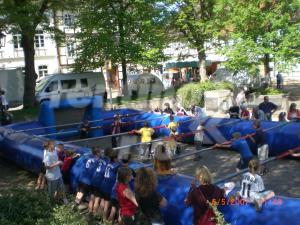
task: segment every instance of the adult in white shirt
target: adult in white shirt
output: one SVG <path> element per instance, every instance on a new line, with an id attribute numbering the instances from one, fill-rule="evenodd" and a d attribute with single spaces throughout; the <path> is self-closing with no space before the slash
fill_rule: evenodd
<path id="1" fill-rule="evenodd" d="M 240 91 L 236 97 L 236 102 L 237 106 L 240 106 L 244 101 L 245 103 L 246 97 L 245 99 L 245 94 L 244 90 L 240 90 Z"/>

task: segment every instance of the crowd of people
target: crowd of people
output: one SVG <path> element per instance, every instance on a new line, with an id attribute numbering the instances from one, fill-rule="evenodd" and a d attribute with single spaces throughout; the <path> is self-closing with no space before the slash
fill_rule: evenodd
<path id="1" fill-rule="evenodd" d="M 235 101 L 235 104 L 229 108 L 228 112 L 230 116 L 230 118 L 238 118 L 247 120 L 250 119 L 257 119 L 263 121 L 272 121 L 272 117 L 275 112 L 276 111 L 277 111 L 279 107 L 277 105 L 270 101 L 268 96 L 265 96 L 262 103 L 259 104 L 259 105 L 252 108 L 252 114 L 248 109 L 246 101 L 245 93 L 242 89 L 238 94 Z M 278 121 L 283 122 L 299 122 L 300 120 L 300 112 L 298 108 L 297 110 L 297 106 L 296 103 L 291 103 L 287 113 L 285 112 L 280 112 L 278 117 Z"/>

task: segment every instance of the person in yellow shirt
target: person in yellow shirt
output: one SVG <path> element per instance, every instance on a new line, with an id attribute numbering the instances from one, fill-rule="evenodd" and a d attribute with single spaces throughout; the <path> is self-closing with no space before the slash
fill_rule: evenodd
<path id="1" fill-rule="evenodd" d="M 141 157 L 148 156 L 146 157 L 150 158 L 151 150 L 151 146 L 152 136 L 154 133 L 155 132 L 153 128 L 149 127 L 149 124 L 146 122 L 143 127 L 139 130 L 135 130 L 135 133 L 137 133 L 141 135 L 141 142 L 142 142 L 140 155 Z"/>
<path id="2" fill-rule="evenodd" d="M 167 127 L 170 131 L 170 139 L 168 143 L 168 147 L 170 151 L 174 154 L 176 153 L 177 146 L 176 139 L 176 135 L 179 133 L 177 132 L 178 126 L 179 124 L 176 122 L 174 122 L 174 117 L 172 115 L 168 118 L 170 118 L 170 122 Z"/>

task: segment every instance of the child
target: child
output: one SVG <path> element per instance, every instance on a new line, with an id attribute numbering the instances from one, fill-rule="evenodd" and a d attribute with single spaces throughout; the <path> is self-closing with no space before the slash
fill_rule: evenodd
<path id="1" fill-rule="evenodd" d="M 134 194 L 130 189 L 128 184 L 132 177 L 132 170 L 129 168 L 123 167 L 119 169 L 118 174 L 118 182 L 116 188 L 117 198 L 119 202 L 120 208 L 120 213 L 123 225 L 132 225 L 136 222 L 134 216 L 137 210 L 138 204 L 137 202 Z"/>
<path id="2" fill-rule="evenodd" d="M 286 112 L 280 112 L 278 117 L 278 121 L 281 122 L 287 122 L 286 116 Z"/>
<path id="3" fill-rule="evenodd" d="M 60 143 L 60 145 L 59 143 L 55 149 L 58 155 L 59 162 L 60 161 L 64 161 L 65 154 L 64 149 L 64 145 Z"/>
<path id="4" fill-rule="evenodd" d="M 196 132 L 194 136 L 194 141 L 195 147 L 197 151 L 201 150 L 204 137 L 204 133 L 205 127 L 204 128 L 205 123 L 203 122 L 201 122 L 198 126 L 196 130 Z M 194 161 L 198 161 L 201 157 L 200 154 L 196 154 L 194 160 Z"/>
<path id="5" fill-rule="evenodd" d="M 107 166 L 109 162 L 112 150 L 111 148 L 106 148 L 104 151 L 104 156 L 99 159 L 96 164 L 96 168 L 93 174 L 92 179 L 91 188 L 92 192 L 90 197 L 89 206 L 89 212 L 95 214 L 93 215 L 97 215 L 99 208 L 102 196 L 100 190 L 101 184 L 104 178 L 104 174 Z"/>
<path id="6" fill-rule="evenodd" d="M 254 137 L 250 136 L 250 138 L 257 146 L 257 155 L 260 163 L 261 163 L 265 160 L 268 159 L 268 154 L 269 150 L 268 145 L 266 138 L 265 132 L 261 129 L 261 124 L 259 120 L 255 120 L 253 124 L 253 127 L 255 130 L 256 131 Z M 260 169 L 261 169 L 260 174 L 261 176 L 265 174 L 266 170 L 266 168 L 265 166 L 261 166 Z"/>
<path id="7" fill-rule="evenodd" d="M 195 225 L 206 224 L 216 224 L 215 215 L 213 211 L 209 206 L 208 201 L 212 203 L 213 201 L 220 202 L 224 201 L 225 194 L 225 190 L 220 188 L 212 183 L 212 178 L 210 172 L 207 167 L 201 166 L 196 172 L 195 180 L 191 184 L 190 190 L 185 200 L 185 204 L 192 206 L 194 210 L 194 216 L 193 220 Z M 196 188 L 196 181 L 199 181 L 201 185 Z"/>
<path id="8" fill-rule="evenodd" d="M 241 116 L 240 114 L 241 119 L 248 120 L 250 119 L 250 113 L 247 109 L 247 108 L 246 104 L 243 104 L 240 106 L 241 110 Z"/>
<path id="9" fill-rule="evenodd" d="M 77 154 L 76 155 L 70 150 L 65 150 L 65 155 L 64 159 L 63 164 L 61 167 L 62 177 L 67 191 L 69 191 L 70 179 L 70 171 L 74 160 L 80 156 L 81 155 Z"/>
<path id="10" fill-rule="evenodd" d="M 64 186 L 61 173 L 60 170 L 60 165 L 62 165 L 62 162 L 58 160 L 57 152 L 55 150 L 53 141 L 49 141 L 47 145 L 47 148 L 44 160 L 45 165 L 46 169 L 46 176 L 48 187 L 48 191 L 51 198 L 53 197 L 56 198 L 59 193 L 63 196 L 64 205 L 68 203 L 68 199 L 67 201 L 65 194 Z"/>
<path id="11" fill-rule="evenodd" d="M 85 166 L 81 172 L 80 177 L 79 175 L 78 191 L 76 195 L 75 202 L 75 206 L 78 206 L 81 202 L 85 194 L 89 193 L 89 192 L 91 188 L 92 177 L 95 170 L 95 166 L 97 165 L 97 161 L 100 157 L 100 149 L 96 147 L 95 146 L 92 150 L 92 155 L 86 158 L 84 162 L 85 164 Z"/>
<path id="12" fill-rule="evenodd" d="M 250 149 L 246 140 L 245 139 L 241 139 L 241 135 L 239 132 L 235 132 L 232 136 L 233 136 L 233 141 L 231 145 L 229 144 L 216 144 L 215 147 L 224 148 L 231 148 L 239 152 L 240 156 L 240 160 L 238 164 L 236 169 L 238 173 L 241 169 L 246 169 L 250 160 L 253 158 L 253 155 Z"/>
<path id="13" fill-rule="evenodd" d="M 147 155 L 149 159 L 151 152 L 151 146 L 152 136 L 154 133 L 155 132 L 153 128 L 149 127 L 149 124 L 146 122 L 145 122 L 143 127 L 139 130 L 137 130 L 132 131 L 141 135 L 141 143 L 142 141 L 140 156 L 143 157 Z"/>
<path id="14" fill-rule="evenodd" d="M 89 122 L 88 120 L 84 120 L 82 125 L 80 129 L 80 139 L 84 139 L 88 138 L 89 133 L 90 129 Z"/>
<path id="15" fill-rule="evenodd" d="M 37 181 L 37 185 L 35 189 L 38 190 L 43 190 L 45 186 L 46 178 L 45 179 L 46 168 L 44 162 L 45 155 L 47 150 L 45 149 L 48 149 L 49 142 L 45 142 L 43 146 L 44 148 L 43 153 L 42 164 L 41 166 L 39 175 Z"/>
<path id="16" fill-rule="evenodd" d="M 117 173 L 120 164 L 118 161 L 118 155 L 117 151 L 113 150 L 111 153 L 110 160 L 107 165 L 104 175 L 104 177 L 101 183 L 100 189 L 102 197 L 101 200 L 100 207 L 100 211 L 103 212 L 103 218 L 106 219 L 108 218 L 108 215 L 110 203 L 110 198 L 112 190 L 113 187 L 116 181 Z"/>
<path id="17" fill-rule="evenodd" d="M 269 199 L 275 196 L 274 192 L 272 191 L 265 191 L 265 189 L 262 177 L 257 174 L 257 173 L 259 169 L 259 162 L 256 160 L 250 160 L 248 167 L 249 167 L 249 172 L 243 174 L 241 184 L 241 190 L 237 193 L 247 202 L 253 202 L 257 211 L 260 211 L 262 207 L 262 204 Z"/>
<path id="18" fill-rule="evenodd" d="M 174 117 L 172 115 L 168 118 L 170 118 L 170 122 L 167 127 L 170 131 L 169 138 L 170 136 L 170 139 L 168 143 L 169 146 L 168 146 L 171 152 L 175 155 L 177 147 L 176 139 L 176 135 L 179 133 L 177 131 L 178 127 L 178 123 L 176 122 L 174 122 Z"/>

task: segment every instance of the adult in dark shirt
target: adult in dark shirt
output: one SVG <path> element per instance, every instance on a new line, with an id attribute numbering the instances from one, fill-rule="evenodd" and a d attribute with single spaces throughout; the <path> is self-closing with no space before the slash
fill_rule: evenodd
<path id="1" fill-rule="evenodd" d="M 277 89 L 282 89 L 283 85 L 283 77 L 281 73 L 278 73 L 276 76 L 277 85 Z"/>
<path id="2" fill-rule="evenodd" d="M 230 116 L 230 118 L 234 118 L 239 119 L 240 111 L 240 110 L 239 106 L 235 105 L 231 106 L 228 111 L 228 112 Z"/>
<path id="3" fill-rule="evenodd" d="M 207 202 L 208 200 L 212 204 L 216 204 L 220 202 L 225 202 L 225 190 L 221 189 L 217 186 L 212 184 L 212 178 L 210 173 L 207 167 L 201 166 L 196 172 L 195 181 L 191 185 L 190 190 L 185 200 L 186 204 L 193 207 L 194 212 L 194 216 L 193 221 L 194 225 L 205 224 L 216 224 L 215 214 Z M 196 181 L 199 181 L 201 185 L 196 188 Z"/>
<path id="4" fill-rule="evenodd" d="M 121 115 L 117 113 L 114 117 L 114 120 L 112 124 L 112 133 L 113 135 L 115 134 L 119 134 L 121 131 L 122 122 L 121 119 Z M 112 148 L 118 147 L 119 137 L 121 136 L 113 136 L 112 138 Z"/>
<path id="5" fill-rule="evenodd" d="M 263 102 L 258 105 L 259 109 L 263 111 L 267 120 L 271 121 L 272 119 L 272 114 L 277 110 L 278 106 L 275 104 L 269 101 L 269 97 L 267 96 L 265 96 Z"/>
<path id="6" fill-rule="evenodd" d="M 137 201 L 141 210 L 138 220 L 138 224 L 146 225 L 150 225 L 154 223 L 159 223 L 164 222 L 160 213 L 160 208 L 167 206 L 167 201 L 160 193 L 156 191 L 157 183 L 157 178 L 153 170 L 146 168 L 142 168 L 137 171 L 135 182 L 135 192 Z"/>
<path id="7" fill-rule="evenodd" d="M 166 103 L 164 104 L 165 108 L 163 112 L 163 113 L 173 115 L 175 114 L 171 107 L 170 108 L 170 104 L 168 103 Z"/>

